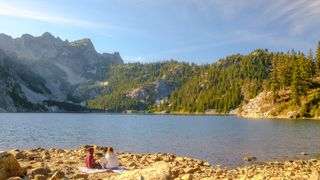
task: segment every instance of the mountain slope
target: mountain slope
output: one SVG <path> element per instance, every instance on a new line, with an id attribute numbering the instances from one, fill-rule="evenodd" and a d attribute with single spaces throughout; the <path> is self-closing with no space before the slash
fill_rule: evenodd
<path id="1" fill-rule="evenodd" d="M 109 78 L 106 80 L 107 84 L 104 91 L 99 95 L 88 102 L 88 106 L 91 108 L 105 110 L 113 112 L 121 112 L 129 110 L 138 111 L 150 111 L 159 110 L 160 104 L 168 101 L 172 91 L 173 91 L 181 86 L 196 74 L 198 70 L 198 66 L 185 63 L 180 63 L 172 60 L 170 61 L 144 64 L 138 63 L 116 65 L 111 67 L 109 74 Z"/>
<path id="2" fill-rule="evenodd" d="M 72 42 L 64 41 L 55 37 L 49 33 L 44 33 L 41 37 L 36 37 L 26 34 L 19 38 L 13 38 L 4 34 L 0 34 L 0 47 L 3 55 L 8 57 L 6 61 L 7 65 L 2 67 L 4 72 L 7 71 L 10 78 L 17 80 L 17 84 L 20 84 L 20 91 L 28 101 L 38 104 L 43 104 L 46 100 L 61 102 L 72 103 L 78 103 L 86 100 L 86 92 L 79 93 L 75 92 L 76 88 L 85 83 L 92 84 L 106 78 L 109 70 L 109 66 L 113 64 L 122 64 L 123 61 L 118 52 L 112 54 L 104 53 L 103 54 L 97 53 L 90 39 L 84 39 Z M 75 93 L 77 96 L 77 101 L 73 102 L 73 97 Z M 11 63 L 18 63 L 18 66 L 9 66 Z M 24 76 L 27 72 L 30 76 Z M 3 106 L 2 109 L 8 109 Z M 9 72 L 16 71 L 13 73 Z"/>
<path id="3" fill-rule="evenodd" d="M 37 104 L 46 98 L 44 97 L 51 94 L 50 90 L 46 87 L 44 79 L 40 76 L 32 72 L 27 68 L 15 57 L 11 57 L 7 55 L 0 49 L 0 107 L 0 111 L 8 112 L 27 111 L 42 111 L 47 109 L 43 105 Z M 30 101 L 27 96 L 31 96 L 34 95 L 38 98 L 35 98 Z"/>

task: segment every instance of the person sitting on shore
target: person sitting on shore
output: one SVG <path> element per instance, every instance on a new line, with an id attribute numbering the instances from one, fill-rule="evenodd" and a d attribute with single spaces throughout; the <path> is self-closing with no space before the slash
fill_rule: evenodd
<path id="1" fill-rule="evenodd" d="M 103 162 L 102 165 L 103 168 L 110 169 L 119 167 L 119 164 L 117 156 L 114 152 L 112 147 L 108 147 L 107 152 L 106 150 L 106 154 L 102 162 Z"/>
<path id="2" fill-rule="evenodd" d="M 95 160 L 93 155 L 94 151 L 94 148 L 93 147 L 89 147 L 87 150 L 87 154 L 85 160 L 85 167 L 87 168 L 91 168 L 89 169 L 94 168 L 95 168 Z"/>

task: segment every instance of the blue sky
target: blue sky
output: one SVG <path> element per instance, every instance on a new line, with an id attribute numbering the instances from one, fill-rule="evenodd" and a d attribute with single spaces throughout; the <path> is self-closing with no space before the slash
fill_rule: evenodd
<path id="1" fill-rule="evenodd" d="M 140 61 L 145 62 L 151 62 L 159 60 L 174 59 L 200 64 L 205 63 L 211 63 L 230 54 L 239 53 L 247 54 L 258 48 L 267 48 L 271 51 L 286 51 L 293 48 L 307 52 L 309 48 L 315 49 L 316 44 L 320 37 L 320 0 L 230 0 L 226 1 L 220 0 L 85 0 L 19 0 L 0 0 L 0 19 L 1 25 L 0 32 L 16 37 L 26 33 L 38 36 L 45 32 L 49 32 L 56 36 L 70 41 L 85 38 L 90 38 L 98 52 L 111 52 L 118 51 L 126 62 Z"/>

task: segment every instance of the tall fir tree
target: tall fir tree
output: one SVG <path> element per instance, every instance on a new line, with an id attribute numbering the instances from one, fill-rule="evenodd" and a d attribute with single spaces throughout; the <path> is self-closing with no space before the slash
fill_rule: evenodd
<path id="1" fill-rule="evenodd" d="M 274 95 L 274 98 L 277 93 L 279 89 L 279 85 L 278 72 L 277 68 L 278 66 L 278 54 L 277 54 L 272 57 L 272 68 L 270 74 L 270 81 L 271 83 L 270 87 Z"/>
<path id="2" fill-rule="evenodd" d="M 320 40 L 318 43 L 316 52 L 315 57 L 316 71 L 318 77 L 320 74 Z"/>
<path id="3" fill-rule="evenodd" d="M 294 105 L 299 104 L 299 100 L 301 91 L 300 92 L 301 84 L 301 76 L 300 69 L 299 65 L 298 60 L 294 51 L 293 49 L 290 56 L 290 58 L 292 63 L 293 63 L 293 67 L 292 80 L 290 89 L 291 91 L 291 99 Z"/>
<path id="4" fill-rule="evenodd" d="M 313 78 L 315 75 L 315 65 L 313 59 L 313 55 L 312 50 L 310 47 L 309 51 L 307 63 L 307 69 L 309 73 L 309 78 Z"/>
<path id="5" fill-rule="evenodd" d="M 299 95 L 305 95 L 310 86 L 310 81 L 311 77 L 310 66 L 309 61 L 306 59 L 304 54 L 303 53 L 299 53 L 298 60 L 298 66 L 300 74 L 298 74 L 300 79 L 299 86 Z"/>

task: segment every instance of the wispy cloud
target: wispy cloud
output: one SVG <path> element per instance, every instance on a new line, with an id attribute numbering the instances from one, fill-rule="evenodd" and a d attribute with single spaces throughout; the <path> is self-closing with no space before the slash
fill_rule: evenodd
<path id="1" fill-rule="evenodd" d="M 72 26 L 76 26 L 86 28 L 98 28 L 107 29 L 122 30 L 126 30 L 126 28 L 120 27 L 105 23 L 97 23 L 89 21 L 83 20 L 74 19 L 66 16 L 57 15 L 55 14 L 51 14 L 48 12 L 42 12 L 38 10 L 31 9 L 27 9 L 22 7 L 13 6 L 12 4 L 5 2 L 0 2 L 0 16 L 7 16 L 20 18 L 39 21 L 47 22 L 51 23 L 62 24 Z"/>
<path id="2" fill-rule="evenodd" d="M 294 34 L 304 33 L 307 31 L 313 26 L 320 23 L 320 1 L 316 0 L 300 0 L 298 1 L 287 0 L 283 1 L 276 1 L 272 3 L 263 11 L 262 10 L 262 15 L 265 19 L 269 19 L 269 23 L 277 24 L 280 26 L 287 26 L 293 35 Z"/>

